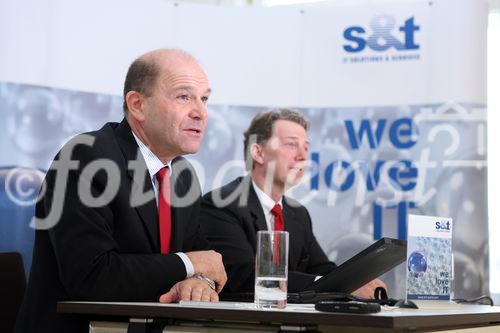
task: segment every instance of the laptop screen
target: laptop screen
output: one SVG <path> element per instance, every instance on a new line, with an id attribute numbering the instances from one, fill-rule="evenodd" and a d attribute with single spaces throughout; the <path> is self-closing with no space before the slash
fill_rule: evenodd
<path id="1" fill-rule="evenodd" d="M 339 292 L 350 293 L 361 287 L 367 283 L 385 273 L 406 260 L 406 241 L 389 238 L 381 238 L 367 248 L 357 254 L 339 266 L 331 272 L 311 284 L 306 290 L 318 292 Z"/>

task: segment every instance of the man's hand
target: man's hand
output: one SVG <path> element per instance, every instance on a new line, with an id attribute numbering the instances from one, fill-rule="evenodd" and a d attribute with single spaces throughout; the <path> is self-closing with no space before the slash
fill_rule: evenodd
<path id="1" fill-rule="evenodd" d="M 210 288 L 209 284 L 204 281 L 200 280 L 196 278 L 190 278 L 184 280 L 177 283 L 166 293 L 160 296 L 159 301 L 161 303 L 167 303 L 178 302 L 182 300 L 203 301 L 217 302 L 219 300 L 218 295 L 215 291 Z"/>
<path id="2" fill-rule="evenodd" d="M 368 283 L 358 289 L 351 294 L 355 296 L 368 299 L 374 299 L 375 297 L 375 289 L 378 287 L 382 287 L 387 290 L 387 288 L 384 282 L 383 282 L 379 279 L 374 279 Z"/>
<path id="3" fill-rule="evenodd" d="M 191 261 L 194 268 L 195 274 L 200 274 L 205 276 L 213 280 L 216 284 L 216 291 L 219 292 L 221 291 L 227 280 L 227 276 L 222 262 L 222 256 L 218 253 L 212 250 L 208 251 L 203 251 L 187 252 L 186 254 Z"/>

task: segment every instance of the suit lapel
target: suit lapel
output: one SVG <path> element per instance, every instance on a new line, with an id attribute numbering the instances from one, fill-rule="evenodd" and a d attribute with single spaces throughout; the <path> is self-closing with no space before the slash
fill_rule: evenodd
<path id="1" fill-rule="evenodd" d="M 296 230 L 293 230 L 296 226 L 295 214 L 292 207 L 288 204 L 287 199 L 284 195 L 283 200 L 283 217 L 285 225 L 285 230 L 292 232 Z M 291 221 L 288 224 L 287 221 Z"/>
<path id="2" fill-rule="evenodd" d="M 147 232 L 154 252 L 159 252 L 158 211 L 150 176 L 146 164 L 134 138 L 128 122 L 124 119 L 116 129 L 116 134 L 118 143 L 122 151 L 124 156 L 131 189 L 130 198 L 131 205 L 136 209 Z M 129 163 L 133 163 L 133 167 L 129 167 Z"/>
<path id="3" fill-rule="evenodd" d="M 299 259 L 301 255 L 302 243 L 303 235 L 299 224 L 303 222 L 297 220 L 294 212 L 294 208 L 288 204 L 286 197 L 284 195 L 283 200 L 283 214 L 285 231 L 289 231 L 289 268 L 293 268 L 295 266 L 295 262 Z"/>
<path id="4" fill-rule="evenodd" d="M 267 226 L 266 219 L 264 215 L 264 210 L 261 205 L 256 193 L 251 183 L 249 187 L 248 202 L 248 208 L 250 211 L 250 215 L 255 228 L 255 233 L 260 230 L 267 230 Z M 250 177 L 248 177 L 248 181 L 252 182 L 251 181 Z M 254 237 L 257 238 L 257 235 Z M 246 179 L 242 180 L 245 181 Z"/>

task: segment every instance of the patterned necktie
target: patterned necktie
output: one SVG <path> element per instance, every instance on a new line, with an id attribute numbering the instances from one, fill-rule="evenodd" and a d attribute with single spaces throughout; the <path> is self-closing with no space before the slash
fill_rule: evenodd
<path id="1" fill-rule="evenodd" d="M 271 211 L 274 216 L 274 231 L 284 231 L 284 221 L 281 207 L 279 204 L 275 204 Z M 280 264 L 280 258 L 279 254 L 280 244 L 280 240 L 279 238 L 276 234 L 273 243 L 273 263 L 276 264 Z"/>
<path id="2" fill-rule="evenodd" d="M 160 244 L 160 249 L 162 254 L 166 254 L 170 252 L 171 232 L 171 223 L 170 194 L 169 167 L 164 167 L 157 172 L 156 176 L 158 181 L 159 187 L 158 203 L 159 213 L 159 222 Z"/>

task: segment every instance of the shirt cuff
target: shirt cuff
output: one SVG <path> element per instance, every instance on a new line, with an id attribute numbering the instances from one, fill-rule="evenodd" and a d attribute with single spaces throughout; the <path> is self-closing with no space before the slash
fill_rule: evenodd
<path id="1" fill-rule="evenodd" d="M 316 276 L 314 282 L 315 282 L 324 276 Z"/>
<path id="2" fill-rule="evenodd" d="M 179 256 L 183 262 L 185 266 L 186 270 L 186 278 L 189 278 L 193 276 L 195 272 L 194 271 L 194 267 L 188 256 L 185 253 L 181 252 L 174 253 Z"/>

